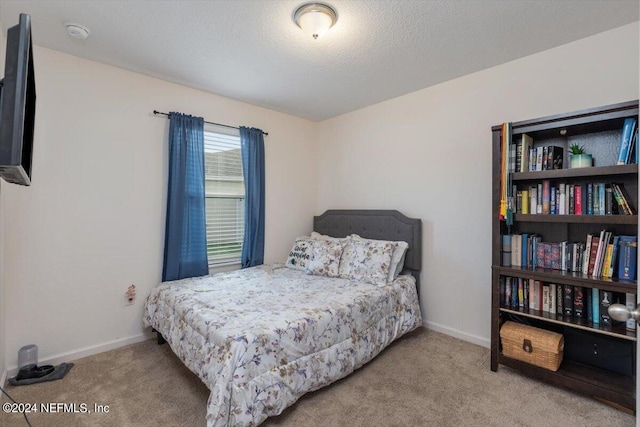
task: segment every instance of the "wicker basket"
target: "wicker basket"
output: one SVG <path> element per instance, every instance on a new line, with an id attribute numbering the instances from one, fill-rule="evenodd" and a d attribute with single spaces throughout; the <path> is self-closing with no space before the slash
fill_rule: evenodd
<path id="1" fill-rule="evenodd" d="M 564 350 L 564 339 L 563 335 L 550 331 L 533 327 L 515 322 L 507 321 L 502 326 L 500 330 L 500 334 L 502 346 L 502 352 L 505 356 L 523 361 L 553 371 L 557 371 L 562 362 Z"/>

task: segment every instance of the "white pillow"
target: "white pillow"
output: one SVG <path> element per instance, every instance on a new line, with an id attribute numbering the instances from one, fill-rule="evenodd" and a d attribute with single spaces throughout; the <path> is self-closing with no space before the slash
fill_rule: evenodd
<path id="1" fill-rule="evenodd" d="M 408 243 L 403 241 L 387 241 L 368 239 L 363 238 L 356 234 L 352 234 L 350 237 L 355 240 L 373 241 L 382 242 L 389 242 L 394 244 L 394 248 L 391 261 L 387 282 L 390 283 L 397 278 L 403 269 L 406 252 L 408 248 Z"/>
<path id="2" fill-rule="evenodd" d="M 385 286 L 388 282 L 389 270 L 393 251 L 395 243 L 391 242 L 368 240 L 354 240 L 350 239 L 346 241 L 340 262 L 339 271 L 339 277 L 374 284 L 378 286 Z"/>
<path id="3" fill-rule="evenodd" d="M 331 241 L 338 241 L 342 242 L 346 239 L 350 239 L 349 235 L 345 238 L 339 238 L 321 234 L 317 232 L 313 231 L 310 237 L 313 239 Z"/>
<path id="4" fill-rule="evenodd" d="M 307 236 L 297 237 L 284 266 L 292 269 L 305 271 L 313 255 L 313 244 L 314 240 Z"/>
<path id="5" fill-rule="evenodd" d="M 339 271 L 339 266 L 343 249 L 342 243 L 338 241 L 318 240 L 313 241 L 312 250 L 312 258 L 307 265 L 306 273 L 315 275 L 333 277 L 338 277 Z"/>

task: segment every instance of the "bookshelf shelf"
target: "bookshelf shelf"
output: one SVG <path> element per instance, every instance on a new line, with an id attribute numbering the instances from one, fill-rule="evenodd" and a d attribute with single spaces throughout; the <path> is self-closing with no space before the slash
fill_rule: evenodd
<path id="1" fill-rule="evenodd" d="M 543 185 L 564 203 L 562 212 L 579 211 L 578 190 L 583 214 L 529 214 L 515 213 L 510 227 L 500 218 L 502 147 L 502 125 L 492 126 L 493 153 L 492 188 L 492 282 L 491 327 L 491 369 L 496 372 L 500 365 L 508 366 L 536 379 L 581 393 L 635 414 L 636 408 L 636 373 L 625 375 L 618 373 L 631 371 L 620 367 L 636 366 L 636 351 L 624 352 L 625 356 L 613 363 L 614 353 L 602 354 L 607 351 L 635 348 L 638 342 L 637 332 L 628 330 L 624 323 L 607 324 L 602 321 L 595 323 L 587 316 L 583 318 L 576 315 L 564 316 L 561 308 L 552 313 L 542 310 L 542 299 L 551 306 L 561 299 L 568 298 L 568 302 L 589 313 L 598 310 L 606 315 L 606 303 L 634 301 L 638 293 L 637 280 L 618 280 L 616 262 L 611 263 L 615 268 L 612 278 L 594 277 L 588 274 L 545 268 L 532 268 L 503 265 L 502 236 L 507 235 L 536 236 L 536 241 L 549 244 L 537 248 L 554 247 L 556 261 L 549 263 L 545 252 L 545 265 L 557 265 L 558 242 L 569 242 L 561 247 L 571 247 L 572 243 L 592 241 L 590 236 L 604 236 L 611 249 L 613 245 L 608 236 L 638 236 L 638 214 L 626 215 L 622 212 L 638 212 L 638 164 L 617 164 L 625 120 L 630 117 L 638 120 L 639 108 L 637 100 L 591 109 L 511 123 L 511 140 L 553 154 L 553 159 L 541 164 L 550 166 L 561 156 L 560 169 L 509 173 L 509 191 L 523 195 L 517 202 L 541 203 L 532 193 L 541 193 Z M 514 321 L 560 333 L 565 336 L 564 358 L 559 370 L 555 372 L 505 356 L 501 353 L 500 328 L 505 321 Z M 585 146 L 597 166 L 569 169 L 569 146 L 575 144 Z M 516 299 L 529 289 L 526 305 L 507 301 L 506 287 L 517 293 Z M 573 251 L 567 250 L 565 255 L 578 253 L 588 258 L 595 257 L 596 242 L 588 253 L 585 245 Z M 539 255 L 524 236 L 524 244 L 518 252 Z M 597 288 L 596 297 L 606 299 L 593 308 L 591 288 Z M 599 352 L 592 354 L 590 349 L 603 341 L 612 347 L 608 350 L 598 345 Z M 586 206 L 595 213 L 613 212 L 613 215 L 586 215 Z M 582 287 L 581 300 L 571 296 L 571 291 L 578 292 Z M 518 162 L 517 150 L 509 153 L 514 163 Z M 606 197 L 604 208 L 595 201 L 602 198 Z M 622 193 L 629 207 L 620 199 Z"/>
<path id="2" fill-rule="evenodd" d="M 557 372 L 548 370 L 499 354 L 499 363 L 520 371 L 527 375 L 537 378 L 556 386 L 565 387 L 628 409 L 635 408 L 635 396 L 636 388 L 635 379 L 565 359 Z"/>
<path id="3" fill-rule="evenodd" d="M 514 220 L 520 222 L 533 222 L 556 223 L 594 224 L 622 224 L 633 225 L 638 223 L 638 215 L 554 215 L 532 214 L 514 214 Z"/>
<path id="4" fill-rule="evenodd" d="M 497 274 L 511 277 L 530 278 L 546 282 L 596 288 L 613 292 L 630 293 L 635 293 L 637 288 L 637 281 L 626 281 L 615 278 L 595 278 L 579 273 L 550 269 L 514 267 L 494 266 L 494 274 Z"/>
<path id="5" fill-rule="evenodd" d="M 636 331 L 627 331 L 624 325 L 606 325 L 596 324 L 585 319 L 569 318 L 551 313 L 531 309 L 521 308 L 501 307 L 499 311 L 537 319 L 548 322 L 593 332 L 614 337 L 633 341 L 637 341 Z"/>
<path id="6" fill-rule="evenodd" d="M 617 165 L 571 169 L 563 169 L 540 171 L 513 173 L 512 180 L 516 182 L 521 181 L 538 181 L 542 179 L 558 179 L 581 178 L 587 178 L 611 176 L 622 175 L 638 175 L 638 164 L 627 164 L 623 165 Z"/>

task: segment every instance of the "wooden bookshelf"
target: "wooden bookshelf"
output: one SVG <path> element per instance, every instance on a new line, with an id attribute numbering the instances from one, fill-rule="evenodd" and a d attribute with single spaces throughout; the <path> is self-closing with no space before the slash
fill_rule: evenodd
<path id="1" fill-rule="evenodd" d="M 587 365 L 565 357 L 559 370 L 555 372 L 505 356 L 501 353 L 500 326 L 507 320 L 527 323 L 557 332 L 579 330 L 580 336 L 606 339 L 635 347 L 637 340 L 637 331 L 628 331 L 623 323 L 606 325 L 586 319 L 512 305 L 501 300 L 500 285 L 507 278 L 520 278 L 566 286 L 576 286 L 624 294 L 628 293 L 637 294 L 637 280 L 628 281 L 611 278 L 594 277 L 581 273 L 543 268 L 532 268 L 501 265 L 501 236 L 505 234 L 535 234 L 541 237 L 543 242 L 584 242 L 587 234 L 597 235 L 604 229 L 616 235 L 638 235 L 638 164 L 616 165 L 624 120 L 629 117 L 638 118 L 638 100 L 585 110 L 512 123 L 513 141 L 523 134 L 533 137 L 533 147 L 559 146 L 564 148 L 563 169 L 510 173 L 510 183 L 520 191 L 548 179 L 552 186 L 559 184 L 617 183 L 624 187 L 635 215 L 614 214 L 610 215 L 527 214 L 515 213 L 510 228 L 499 217 L 501 178 L 500 174 L 501 156 L 501 125 L 493 126 L 492 217 L 492 290 L 491 335 L 491 369 L 496 372 L 502 364 L 539 380 L 584 394 L 635 414 L 636 408 L 635 390 L 636 374 L 626 376 L 602 367 Z M 569 169 L 568 147 L 573 144 L 584 145 L 594 158 L 595 166 L 575 169 Z M 575 357 L 581 357 L 582 353 L 573 351 Z M 635 367 L 635 350 L 632 363 Z"/>

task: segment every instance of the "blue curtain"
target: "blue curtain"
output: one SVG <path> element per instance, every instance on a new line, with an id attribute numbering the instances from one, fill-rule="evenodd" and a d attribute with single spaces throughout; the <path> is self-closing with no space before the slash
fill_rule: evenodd
<path id="1" fill-rule="evenodd" d="M 259 129 L 240 127 L 241 145 L 245 192 L 244 236 L 241 259 L 242 268 L 263 264 L 264 258 L 265 212 L 265 163 L 263 131 Z"/>
<path id="2" fill-rule="evenodd" d="M 203 126 L 203 118 L 172 112 L 169 115 L 170 124 L 169 137 L 169 172 L 163 273 L 163 282 L 208 274 L 205 212 Z"/>

